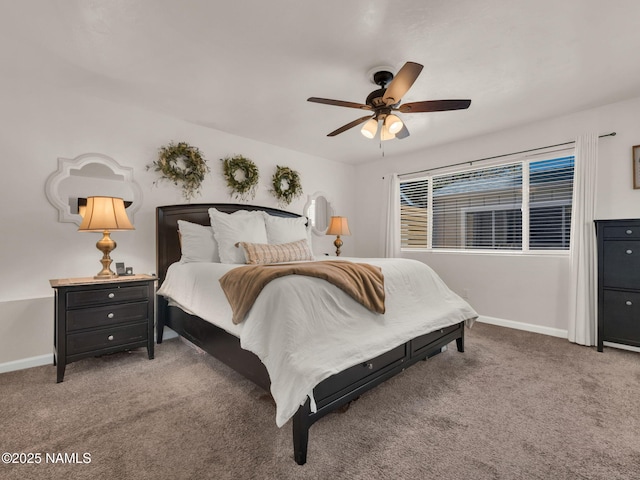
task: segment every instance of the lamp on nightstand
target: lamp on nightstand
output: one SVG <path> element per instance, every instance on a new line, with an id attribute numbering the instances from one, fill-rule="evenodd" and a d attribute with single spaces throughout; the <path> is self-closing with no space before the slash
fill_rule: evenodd
<path id="1" fill-rule="evenodd" d="M 342 240 L 340 238 L 341 234 L 347 236 L 351 235 L 348 224 L 347 218 L 340 216 L 332 216 L 330 222 L 329 226 L 326 232 L 326 235 L 337 235 L 336 240 L 333 242 L 336 247 L 336 255 L 340 257 L 340 249 L 343 244 Z"/>
<path id="2" fill-rule="evenodd" d="M 94 278 L 98 279 L 113 278 L 118 276 L 109 268 L 112 261 L 110 257 L 110 252 L 116 248 L 117 244 L 110 238 L 110 232 L 120 230 L 134 230 L 133 226 L 129 220 L 125 210 L 124 202 L 122 198 L 96 196 L 87 198 L 87 203 L 82 222 L 78 230 L 86 232 L 102 232 L 104 237 L 96 243 L 96 246 L 103 254 L 101 261 L 103 268 Z"/>

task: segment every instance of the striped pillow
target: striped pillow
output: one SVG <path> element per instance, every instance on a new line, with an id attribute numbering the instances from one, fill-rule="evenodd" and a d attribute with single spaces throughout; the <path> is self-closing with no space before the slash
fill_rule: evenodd
<path id="1" fill-rule="evenodd" d="M 307 261 L 314 260 L 312 252 L 307 239 L 302 239 L 294 242 L 279 244 L 268 244 L 241 242 L 236 243 L 237 247 L 241 246 L 244 250 L 247 264 L 260 264 L 279 263 L 299 261 Z"/>

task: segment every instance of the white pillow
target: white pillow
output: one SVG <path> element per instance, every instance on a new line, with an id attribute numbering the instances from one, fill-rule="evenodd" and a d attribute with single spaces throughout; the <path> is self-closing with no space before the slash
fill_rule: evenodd
<path id="1" fill-rule="evenodd" d="M 212 228 L 182 220 L 178 220 L 178 227 L 180 234 L 180 242 L 182 255 L 180 261 L 184 263 L 197 262 L 220 262 L 217 243 L 214 237 Z"/>
<path id="2" fill-rule="evenodd" d="M 265 223 L 268 241 L 269 244 L 280 244 L 294 242 L 299 240 L 308 238 L 308 234 L 306 225 L 307 221 L 306 217 L 289 218 L 272 216 L 264 212 Z"/>
<path id="3" fill-rule="evenodd" d="M 221 263 L 230 264 L 244 264 L 246 260 L 243 249 L 234 247 L 237 242 L 263 243 L 268 243 L 264 218 L 261 211 L 252 211 L 240 210 L 230 214 L 223 213 L 214 208 L 209 208 L 209 214 L 214 236 L 218 245 L 219 255 Z"/>

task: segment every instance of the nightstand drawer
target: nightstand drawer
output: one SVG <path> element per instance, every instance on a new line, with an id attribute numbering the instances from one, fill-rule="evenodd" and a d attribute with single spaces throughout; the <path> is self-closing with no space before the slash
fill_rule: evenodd
<path id="1" fill-rule="evenodd" d="M 148 292 L 146 285 L 137 285 L 117 288 L 119 287 L 111 285 L 104 288 L 87 290 L 73 291 L 67 292 L 67 308 L 77 308 L 87 306 L 93 306 L 103 304 L 110 304 L 140 300 L 147 300 Z"/>
<path id="2" fill-rule="evenodd" d="M 147 340 L 148 326 L 146 322 L 138 324 L 101 329 L 88 332 L 71 334 L 67 336 L 67 354 L 71 355 L 100 350 L 143 341 Z"/>
<path id="3" fill-rule="evenodd" d="M 146 321 L 148 316 L 148 301 L 142 302 L 113 305 L 107 305 L 99 307 L 70 310 L 67 313 L 67 331 L 71 331 L 90 328 L 127 323 Z"/>
<path id="4" fill-rule="evenodd" d="M 603 235 L 604 239 L 614 239 L 612 238 L 621 239 L 627 238 L 632 239 L 640 239 L 640 226 L 632 225 L 625 226 L 610 226 L 604 227 L 603 231 Z"/>

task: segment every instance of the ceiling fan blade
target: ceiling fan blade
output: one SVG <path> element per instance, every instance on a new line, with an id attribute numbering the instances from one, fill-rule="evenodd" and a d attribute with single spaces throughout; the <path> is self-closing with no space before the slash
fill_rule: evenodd
<path id="1" fill-rule="evenodd" d="M 343 126 L 328 134 L 327 136 L 332 137 L 337 135 L 362 123 L 374 117 L 370 116 L 365 116 L 351 122 Z"/>
<path id="2" fill-rule="evenodd" d="M 368 110 L 372 110 L 372 107 L 368 105 L 351 102 L 337 100 L 329 99 L 315 97 L 311 97 L 306 100 L 312 102 L 330 105 L 337 106 L 353 108 Z"/>
<path id="3" fill-rule="evenodd" d="M 386 89 L 383 99 L 386 105 L 393 105 L 399 103 L 402 98 L 413 84 L 423 69 L 423 65 L 413 62 L 406 62 L 404 66 L 400 69 Z"/>
<path id="4" fill-rule="evenodd" d="M 406 124 L 403 124 L 403 126 L 401 130 L 395 134 L 395 137 L 398 139 L 403 139 L 409 136 L 410 134 L 406 126 Z"/>
<path id="5" fill-rule="evenodd" d="M 400 105 L 397 110 L 403 113 L 411 113 L 428 112 L 443 111 L 465 109 L 469 107 L 471 103 L 471 100 L 434 100 L 432 101 L 425 101 L 408 103 Z"/>

